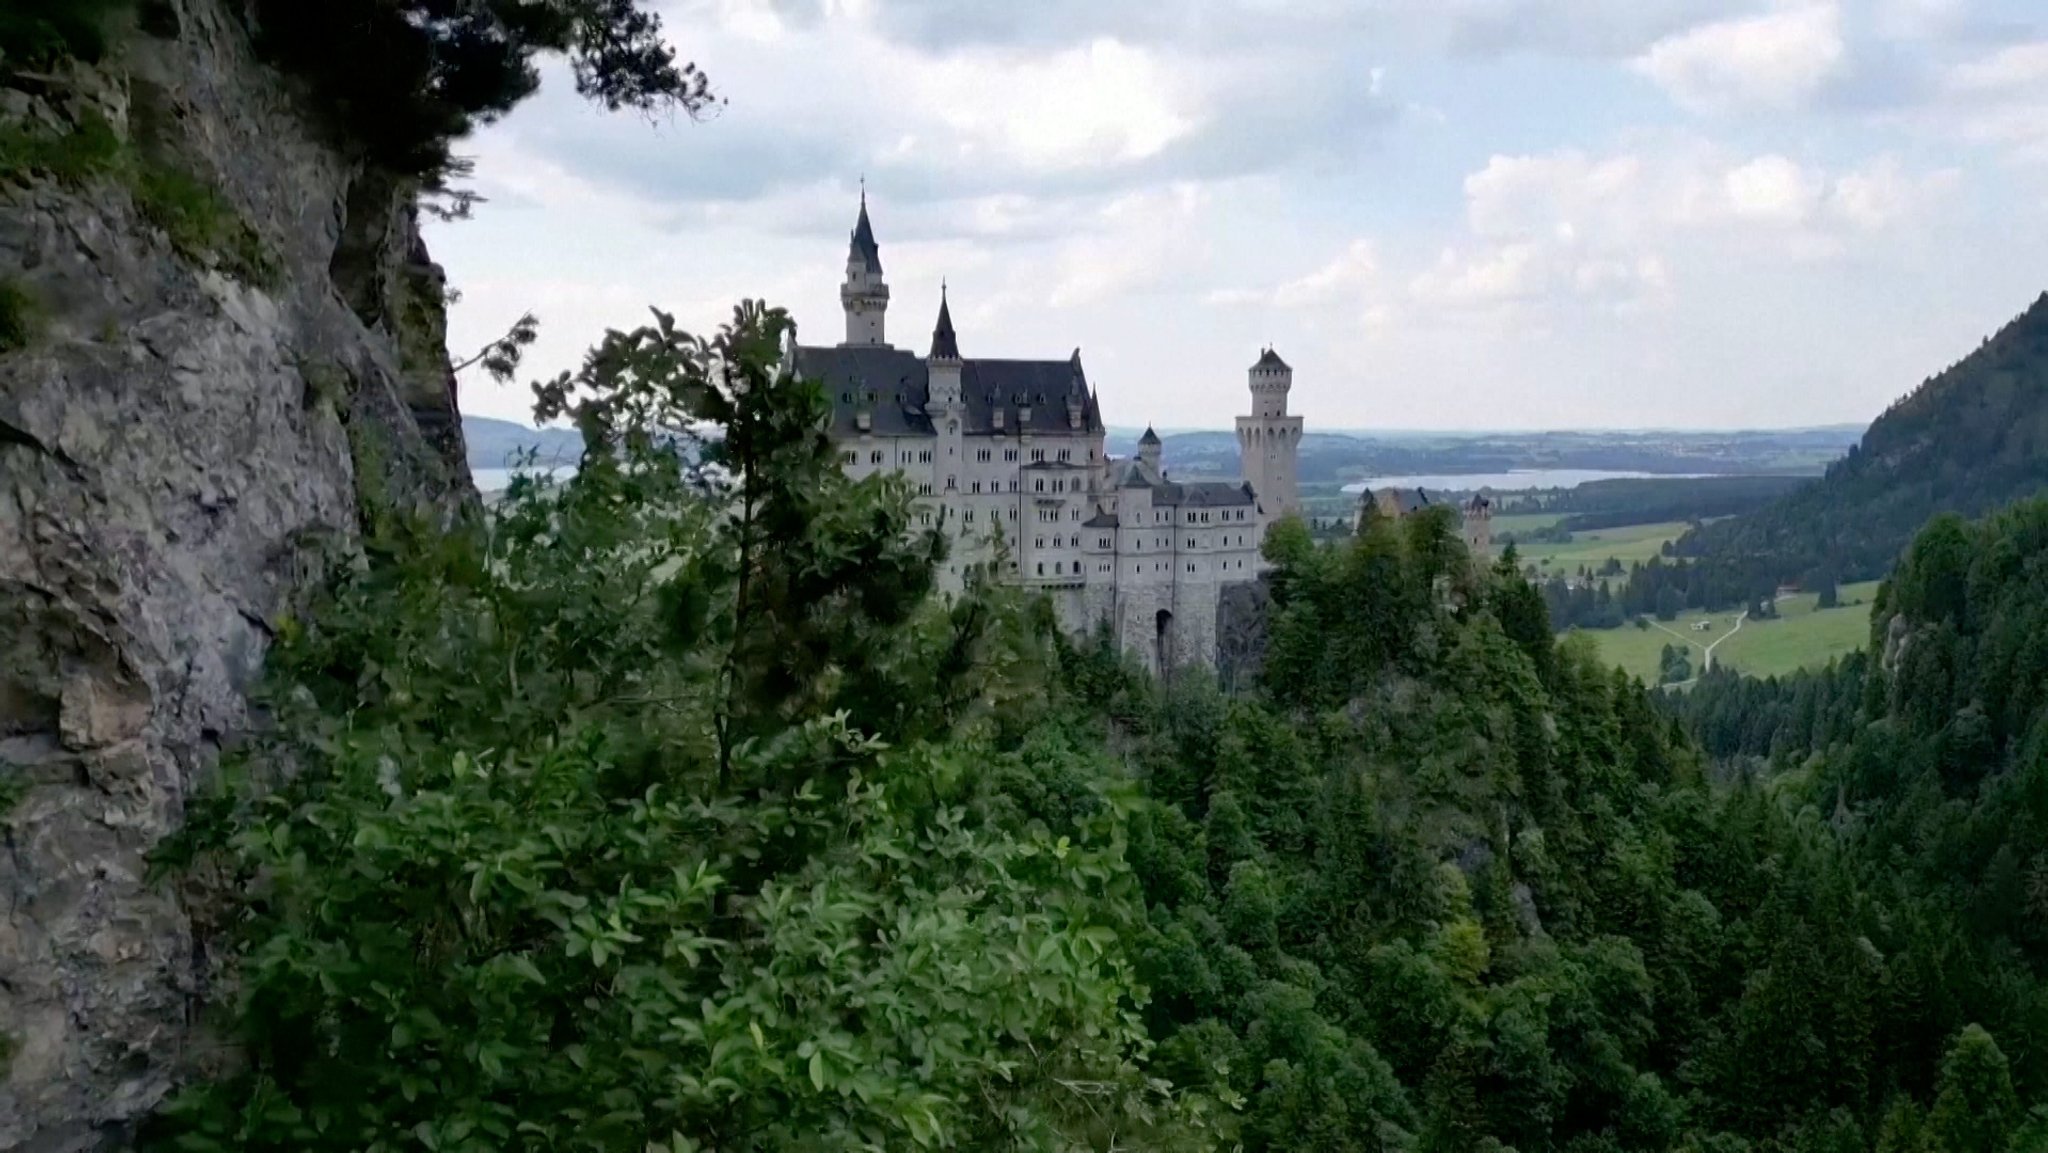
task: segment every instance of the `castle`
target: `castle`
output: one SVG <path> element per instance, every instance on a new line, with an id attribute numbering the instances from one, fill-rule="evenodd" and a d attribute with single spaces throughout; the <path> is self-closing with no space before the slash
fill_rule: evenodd
<path id="1" fill-rule="evenodd" d="M 1369 510 L 1375 515 L 1397 520 L 1432 506 L 1433 502 L 1421 488 L 1384 487 L 1362 493 L 1352 521 L 1354 532 L 1361 528 Z M 1469 554 L 1477 564 L 1490 562 L 1492 551 L 1492 500 L 1482 492 L 1475 494 L 1457 508 L 1462 540 Z"/>
<path id="2" fill-rule="evenodd" d="M 1148 427 L 1135 457 L 1110 458 L 1097 395 L 1087 380 L 1078 348 L 1064 360 L 974 359 L 963 354 L 944 289 L 927 356 L 889 345 L 885 325 L 890 294 L 863 194 L 840 292 L 846 339 L 836 346 L 795 346 L 793 371 L 820 384 L 832 405 L 831 432 L 849 476 L 900 473 L 915 487 L 919 520 L 946 532 L 952 546 L 939 585 L 956 593 L 977 568 L 1049 595 L 1062 626 L 1078 634 L 1107 624 L 1122 647 L 1154 670 L 1215 661 L 1218 605 L 1226 587 L 1257 579 L 1263 534 L 1275 520 L 1300 510 L 1296 461 L 1304 420 L 1287 412 L 1292 369 L 1269 347 L 1249 371 L 1252 413 L 1236 420 L 1244 481 L 1179 481 L 1166 475 L 1159 437 Z"/>

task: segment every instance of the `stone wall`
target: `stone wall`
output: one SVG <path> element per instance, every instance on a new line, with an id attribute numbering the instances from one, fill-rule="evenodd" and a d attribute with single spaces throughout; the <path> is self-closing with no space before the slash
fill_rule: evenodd
<path id="1" fill-rule="evenodd" d="M 322 140 L 287 83 L 257 63 L 230 0 L 146 0 L 114 57 L 102 66 L 0 78 L 0 122 L 53 137 L 104 119 L 119 139 L 124 164 L 72 181 L 0 177 L 0 280 L 29 303 L 29 343 L 0 353 L 0 905 L 0 1148 L 38 1153 L 123 1147 L 137 1122 L 206 1057 L 194 1021 L 209 970 L 177 895 L 145 877 L 147 854 L 179 822 L 187 795 L 250 717 L 245 702 L 275 622 L 325 550 L 354 540 L 364 507 L 389 503 L 456 517 L 472 502 L 442 335 L 439 277 L 419 242 L 406 185 L 364 171 Z M 178 245 L 145 214 L 127 157 L 177 169 L 231 210 L 244 244 L 233 254 Z"/>

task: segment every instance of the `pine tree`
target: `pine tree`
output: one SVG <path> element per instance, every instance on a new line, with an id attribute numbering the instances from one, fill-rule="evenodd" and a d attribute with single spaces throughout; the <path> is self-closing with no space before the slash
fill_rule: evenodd
<path id="1" fill-rule="evenodd" d="M 1930 1147 L 1938 1153 L 2002 1153 L 2022 1116 L 2005 1057 L 1990 1034 L 1980 1026 L 1972 1023 L 1960 1032 L 1942 1060 L 1939 1091 L 1925 1127 Z"/>

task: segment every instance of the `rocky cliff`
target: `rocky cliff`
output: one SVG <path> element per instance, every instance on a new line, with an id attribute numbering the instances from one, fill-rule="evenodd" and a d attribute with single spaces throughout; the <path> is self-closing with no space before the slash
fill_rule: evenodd
<path id="1" fill-rule="evenodd" d="M 117 1148 L 184 1073 L 207 1060 L 194 1019 L 208 969 L 177 896 L 145 875 L 150 849 L 180 822 L 183 801 L 250 717 L 245 700 L 273 624 L 324 550 L 349 546 L 367 510 L 395 504 L 461 516 L 471 498 L 441 330 L 441 280 L 419 240 L 409 186 L 366 169 L 322 133 L 293 85 L 261 63 L 232 0 L 143 0 L 103 61 L 0 70 L 0 837 L 0 1149 L 43 1151 Z"/>

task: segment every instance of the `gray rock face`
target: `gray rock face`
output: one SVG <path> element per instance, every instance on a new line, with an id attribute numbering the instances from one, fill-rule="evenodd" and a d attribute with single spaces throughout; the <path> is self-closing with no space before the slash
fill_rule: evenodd
<path id="1" fill-rule="evenodd" d="M 115 171 L 72 182 L 0 179 L 0 278 L 33 301 L 34 331 L 27 347 L 0 353 L 0 891 L 0 1150 L 65 1151 L 120 1147 L 173 1085 L 209 1059 L 194 1020 L 208 970 L 176 893 L 145 876 L 148 853 L 180 821 L 185 798 L 249 715 L 245 701 L 275 621 L 324 549 L 354 541 L 367 500 L 457 514 L 472 500 L 440 327 L 439 275 L 419 245 L 407 186 L 365 173 L 325 142 L 284 81 L 258 63 L 228 0 L 153 0 L 114 60 L 95 69 L 0 79 L 0 121 L 57 134 L 102 116 L 134 153 L 161 156 L 220 194 L 259 240 L 277 274 L 246 284 L 227 261 L 179 249 L 139 208 L 131 180 Z"/>

